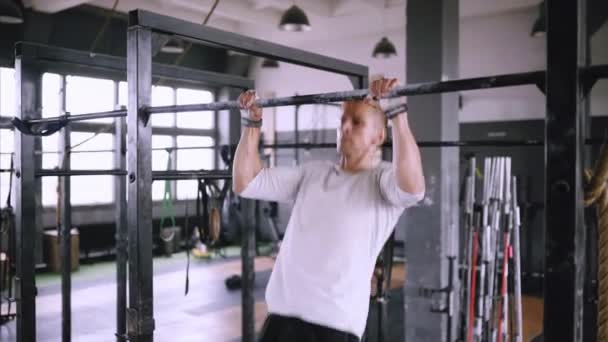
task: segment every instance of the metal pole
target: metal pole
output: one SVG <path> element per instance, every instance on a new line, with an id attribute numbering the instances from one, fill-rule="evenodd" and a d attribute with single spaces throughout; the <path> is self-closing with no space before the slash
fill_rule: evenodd
<path id="1" fill-rule="evenodd" d="M 247 208 L 245 217 L 249 217 L 253 209 L 253 225 L 245 223 L 242 227 L 242 248 L 241 252 L 242 260 L 242 341 L 247 342 L 255 342 L 255 300 L 254 296 L 255 274 L 255 262 L 256 231 L 258 230 L 260 221 L 259 212 L 259 201 L 245 200 L 242 202 Z M 246 222 L 252 222 L 249 218 Z"/>
<path id="2" fill-rule="evenodd" d="M 195 171 L 189 171 L 186 170 L 182 171 L 153 171 L 153 180 L 177 180 L 200 179 L 231 179 L 232 175 L 231 175 L 230 171 L 223 170 Z"/>
<path id="3" fill-rule="evenodd" d="M 547 26 L 547 54 L 546 97 L 547 113 L 545 137 L 546 174 L 545 199 L 546 206 L 545 217 L 544 337 L 544 341 L 583 341 L 583 299 L 585 264 L 585 245 L 586 233 L 583 220 L 584 209 L 583 204 L 582 167 L 583 143 L 582 130 L 584 120 L 581 79 L 581 67 L 586 62 L 584 57 L 586 39 L 578 38 L 586 34 L 585 0 L 569 1 L 546 0 Z"/>
<path id="4" fill-rule="evenodd" d="M 514 266 L 514 312 L 515 328 L 513 342 L 522 342 L 523 338 L 522 308 L 521 289 L 521 263 L 520 240 L 520 211 L 517 200 L 517 178 L 513 175 L 512 182 L 512 196 L 511 203 L 513 210 L 513 248 L 514 252 L 513 256 Z"/>
<path id="5" fill-rule="evenodd" d="M 16 272 L 15 283 L 16 289 L 15 298 L 17 302 L 17 342 L 36 342 L 36 312 L 35 299 L 37 291 L 35 284 L 35 260 L 34 256 L 36 235 L 36 189 L 34 152 L 35 148 L 35 137 L 25 135 L 15 132 L 14 139 L 15 163 L 14 167 L 17 180 L 15 186 L 16 261 Z M 28 119 L 27 113 L 36 113 L 38 101 L 37 97 L 41 81 L 40 73 L 32 68 L 27 67 L 19 54 L 15 56 L 15 75 L 16 107 L 17 117 L 21 119 Z"/>
<path id="6" fill-rule="evenodd" d="M 453 92 L 533 84 L 541 84 L 545 75 L 544 71 L 529 72 L 445 81 L 410 84 L 397 87 L 386 96 L 386 98 Z M 324 104 L 365 98 L 369 90 L 364 88 L 350 91 L 334 92 L 265 99 L 261 99 L 255 102 L 260 107 L 273 107 L 312 104 Z M 241 108 L 237 101 L 226 101 L 201 104 L 155 106 L 146 106 L 145 111 L 150 114 L 201 111 L 237 110 Z M 32 124 L 80 121 L 101 118 L 126 116 L 124 109 L 105 112 L 73 115 L 69 118 L 63 117 L 48 118 L 27 121 Z"/>
<path id="7" fill-rule="evenodd" d="M 116 330 L 116 338 L 117 342 L 126 341 L 126 334 L 127 286 L 127 239 L 128 233 L 127 220 L 126 181 L 124 176 L 116 176 L 114 179 L 116 237 L 117 281 L 116 316 L 117 321 Z M 115 124 L 114 147 L 114 167 L 117 169 L 126 169 L 126 122 L 125 118 L 115 118 Z"/>
<path id="8" fill-rule="evenodd" d="M 474 234 L 475 228 L 473 221 L 475 196 L 476 158 L 473 157 L 469 159 L 469 174 L 466 178 L 465 217 L 464 224 L 465 233 L 466 251 L 464 257 L 462 258 L 467 266 L 464 295 L 465 303 L 463 312 L 465 312 L 464 323 L 464 335 L 467 342 L 470 342 L 472 338 L 471 322 L 473 318 L 470 312 L 470 304 L 474 295 L 471 278 L 477 276 L 471 272 L 474 267 L 472 261 L 476 259 L 473 256 L 473 246 L 476 235 Z"/>
<path id="9" fill-rule="evenodd" d="M 294 116 L 294 137 L 296 146 L 298 145 L 299 143 L 299 113 L 300 105 L 296 105 L 295 107 Z M 299 149 L 296 147 L 295 150 L 294 151 L 295 155 L 295 159 L 296 165 L 299 165 L 300 160 L 299 159 Z"/>
<path id="10" fill-rule="evenodd" d="M 544 146 L 544 140 L 467 140 L 463 141 L 417 141 L 418 146 L 422 148 L 441 147 L 509 147 Z M 265 149 L 318 149 L 329 148 L 336 149 L 336 143 L 279 143 L 277 144 L 265 144 L 260 146 Z M 201 146 L 179 147 L 174 147 L 152 148 L 152 151 L 163 151 L 167 150 L 171 151 L 188 150 L 213 150 L 222 149 L 221 145 L 216 146 Z M 101 149 L 99 150 L 72 150 L 70 154 L 81 153 L 102 153 L 115 152 L 115 149 Z M 589 138 L 584 140 L 586 145 L 602 145 L 606 140 L 602 138 Z M 42 154 L 60 153 L 59 151 L 36 151 L 35 155 Z M 382 145 L 383 148 L 392 148 L 392 142 L 389 141 Z M 14 155 L 11 151 L 0 154 L 1 155 Z M 0 169 L 1 172 L 9 172 L 10 170 L 4 169 Z M 232 145 L 229 147 L 236 147 L 236 145 Z"/>
<path id="11" fill-rule="evenodd" d="M 544 70 L 531 72 L 503 75 L 497 75 L 484 77 L 437 82 L 430 82 L 404 85 L 396 88 L 388 94 L 385 98 L 464 91 L 469 90 L 484 89 L 541 83 L 545 74 Z M 322 104 L 352 100 L 363 99 L 368 93 L 369 89 L 358 89 L 350 91 L 335 92 L 266 99 L 261 99 L 255 102 L 260 107 L 271 107 L 314 104 Z M 217 102 L 205 104 L 151 107 L 146 110 L 151 114 L 158 113 L 198 111 L 208 111 L 234 109 L 239 109 L 238 101 L 230 101 L 226 102 Z"/>
<path id="12" fill-rule="evenodd" d="M 71 271 L 72 267 L 71 244 L 71 222 L 70 177 L 63 177 L 58 179 L 60 202 L 60 223 L 60 235 L 62 294 L 62 341 L 67 342 L 71 341 Z M 71 128 L 67 126 L 61 130 L 58 143 L 60 152 L 59 157 L 59 164 L 61 169 L 70 170 L 70 162 Z M 66 86 L 65 77 L 61 77 L 61 102 L 65 104 L 65 94 Z"/>
<path id="13" fill-rule="evenodd" d="M 40 169 L 35 172 L 36 177 L 43 177 L 56 176 L 60 177 L 73 176 L 85 176 L 106 175 L 110 175 L 123 176 L 127 175 L 127 171 L 123 169 L 124 170 L 82 170 L 48 169 Z"/>
<path id="14" fill-rule="evenodd" d="M 128 28 L 127 39 L 127 76 L 129 92 L 127 126 L 129 139 L 127 152 L 128 166 L 128 222 L 129 236 L 128 240 L 129 252 L 129 290 L 128 333 L 130 341 L 137 342 L 153 342 L 154 323 L 153 312 L 152 242 L 152 200 L 151 196 L 152 182 L 151 142 L 152 132 L 149 116 L 141 109 L 150 105 L 151 91 L 151 33 L 149 29 L 136 26 Z"/>

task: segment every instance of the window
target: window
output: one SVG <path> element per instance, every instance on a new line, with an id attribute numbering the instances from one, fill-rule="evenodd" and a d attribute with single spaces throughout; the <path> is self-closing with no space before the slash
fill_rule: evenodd
<path id="1" fill-rule="evenodd" d="M 12 154 L 11 154 L 14 150 L 14 136 L 12 131 L 7 129 L 0 129 L 0 168 L 5 169 L 9 169 L 11 164 L 11 160 Z M 6 202 L 7 196 L 9 191 L 10 179 L 10 173 L 0 173 L 0 206 L 4 207 Z"/>
<path id="2" fill-rule="evenodd" d="M 0 68 L 0 114 L 4 116 L 14 116 L 15 106 L 15 90 L 14 69 Z"/>
<path id="3" fill-rule="evenodd" d="M 53 169 L 59 166 L 59 155 L 56 151 L 58 150 L 58 135 L 47 136 L 42 137 L 42 149 L 44 153 L 42 155 L 42 169 Z M 42 177 L 42 205 L 45 206 L 55 207 L 57 204 L 57 193 L 58 177 Z"/>
<path id="4" fill-rule="evenodd" d="M 118 105 L 121 106 L 125 106 L 125 108 L 128 104 L 128 85 L 125 81 L 120 81 L 118 86 L 119 88 L 119 92 Z"/>
<path id="5" fill-rule="evenodd" d="M 0 68 L 0 115 L 9 117 L 14 115 L 15 106 L 14 69 L 4 68 Z M 11 154 L 14 150 L 14 136 L 12 131 L 7 129 L 0 129 L 0 168 L 9 170 L 11 162 Z M 4 206 L 9 191 L 10 177 L 10 173 L 0 173 L 0 206 Z"/>
<path id="6" fill-rule="evenodd" d="M 113 176 L 81 176 L 79 177 L 72 177 L 71 184 L 71 200 L 73 205 L 79 205 L 109 203 L 113 202 L 113 188 L 114 190 Z M 88 153 L 71 153 L 71 169 L 77 170 L 84 169 L 105 170 L 114 168 L 114 163 L 113 152 L 92 152 Z M 82 145 L 83 149 L 95 151 L 96 150 L 100 151 L 110 149 L 113 145 L 113 135 L 108 133 L 101 133 L 91 139 L 94 134 L 82 132 L 72 132 L 71 137 L 71 145 L 74 146 L 88 139 L 90 139 Z M 77 147 L 74 151 L 78 151 Z"/>
<path id="7" fill-rule="evenodd" d="M 214 112 L 210 111 L 206 111 L 204 112 L 185 112 L 177 114 L 177 126 L 181 128 L 212 129 L 214 126 Z M 176 94 L 177 105 L 190 104 L 209 103 L 214 101 L 214 97 L 212 93 L 208 91 L 190 89 L 178 88 Z"/>
<path id="8" fill-rule="evenodd" d="M 52 117 L 61 115 L 64 110 L 73 114 L 80 114 L 115 110 L 115 103 L 126 106 L 128 99 L 128 89 L 126 81 L 117 83 L 111 80 L 77 76 L 65 76 L 46 72 L 42 77 L 42 93 L 41 104 L 43 117 Z M 112 149 L 114 144 L 113 132 L 94 133 L 73 131 L 71 137 L 71 145 L 75 146 L 84 143 L 74 149 L 71 155 L 71 169 L 98 169 L 105 170 L 114 168 L 114 153 L 101 151 Z M 76 176 L 71 178 L 71 201 L 73 205 L 86 205 L 112 203 L 114 195 L 114 176 Z M 157 150 L 152 151 L 152 169 L 156 171 L 166 171 L 169 154 L 164 148 L 174 147 L 175 142 L 179 147 L 189 147 L 214 146 L 214 138 L 201 136 L 185 136 L 153 135 L 152 140 L 152 147 Z M 152 86 L 151 106 L 205 103 L 212 102 L 214 97 L 211 91 L 160 86 Z M 215 122 L 213 112 L 193 112 L 180 114 L 168 113 L 156 114 L 152 116 L 152 125 L 156 127 L 172 127 L 206 129 L 213 129 Z M 215 167 L 215 150 L 193 149 L 169 152 L 173 159 L 169 169 L 186 170 L 211 169 Z M 14 70 L 0 67 L 0 114 L 4 116 L 14 116 L 15 91 L 14 86 Z M 59 135 L 52 135 L 48 137 L 42 137 L 42 169 L 53 169 L 60 165 L 58 150 Z M 11 130 L 0 130 L 0 162 L 0 168 L 9 168 L 12 151 L 14 135 Z M 57 203 L 57 177 L 44 177 L 42 181 L 42 205 L 54 207 Z M 172 181 L 172 189 L 178 198 L 194 198 L 196 194 L 196 181 Z M 165 182 L 159 181 L 153 183 L 152 199 L 158 201 L 163 199 Z M 4 201 L 8 193 L 9 174 L 1 174 L 0 179 L 0 195 Z M 91 120 L 91 122 L 112 123 L 112 118 Z M 65 90 L 65 104 L 62 100 L 62 90 Z M 100 152 L 77 152 L 84 149 Z"/>
<path id="9" fill-rule="evenodd" d="M 76 76 L 67 76 L 66 81 L 66 111 L 75 114 L 82 114 L 96 112 L 110 111 L 114 109 L 114 82 L 110 80 L 92 78 Z M 109 123 L 113 122 L 113 118 L 104 118 L 102 119 L 89 120 L 89 122 L 100 122 Z"/>
<path id="10" fill-rule="evenodd" d="M 177 157 L 177 170 L 197 170 L 204 169 L 209 170 L 215 168 L 214 155 L 214 149 L 189 149 L 185 150 L 178 150 Z M 187 136 L 177 136 L 177 147 L 210 147 L 214 145 L 214 141 L 211 137 Z M 177 182 L 177 199 L 187 199 L 196 198 L 197 188 L 197 180 L 183 180 Z"/>
<path id="11" fill-rule="evenodd" d="M 61 105 L 61 76 L 57 74 L 48 73 L 44 73 L 42 79 L 42 117 L 51 117 L 60 115 L 63 109 Z"/>
<path id="12" fill-rule="evenodd" d="M 158 106 L 175 105 L 175 97 L 173 88 L 161 86 L 153 86 L 152 89 L 151 106 Z M 152 126 L 170 127 L 174 127 L 175 113 L 160 113 L 152 115 Z"/>

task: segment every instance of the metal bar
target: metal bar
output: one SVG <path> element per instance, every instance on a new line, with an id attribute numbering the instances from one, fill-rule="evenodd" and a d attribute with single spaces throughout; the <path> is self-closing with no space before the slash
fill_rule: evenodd
<path id="1" fill-rule="evenodd" d="M 386 96 L 387 98 L 463 91 L 535 84 L 542 82 L 545 75 L 544 71 L 529 72 L 482 77 L 438 82 L 432 82 L 413 84 L 397 87 Z M 262 99 L 255 102 L 259 107 L 272 107 L 313 104 L 323 104 L 364 98 L 368 93 L 368 89 L 358 89 L 350 91 L 295 96 L 279 98 Z M 198 111 L 205 111 L 236 110 L 240 108 L 237 101 L 225 101 L 200 104 L 176 105 L 146 107 L 146 112 L 150 114 L 165 113 L 174 113 Z M 32 124 L 82 121 L 93 119 L 125 116 L 126 112 L 122 110 L 104 112 L 72 115 L 68 118 L 64 117 L 55 117 L 27 121 Z"/>
<path id="2" fill-rule="evenodd" d="M 71 263 L 71 228 L 70 177 L 63 177 L 58 180 L 59 184 L 59 200 L 60 220 L 58 229 L 60 230 L 61 269 L 62 313 L 62 342 L 71 342 Z M 71 143 L 71 128 L 67 126 L 60 131 L 58 144 L 60 152 L 59 156 L 59 165 L 61 169 L 70 170 L 70 154 L 69 147 Z M 61 76 L 61 107 L 64 108 L 65 100 L 65 77 Z"/>
<path id="3" fill-rule="evenodd" d="M 122 176 L 117 176 L 114 180 L 116 236 L 116 262 L 117 270 L 116 274 L 117 282 L 116 317 L 116 341 L 121 342 L 126 341 L 127 325 L 126 315 L 127 309 L 127 238 L 128 234 L 127 217 L 126 182 Z M 125 118 L 115 118 L 115 124 L 114 147 L 114 167 L 119 170 L 126 170 L 126 138 L 127 130 Z"/>
<path id="4" fill-rule="evenodd" d="M 465 141 L 417 141 L 418 146 L 426 148 L 433 147 L 501 147 L 534 146 L 544 146 L 544 140 L 467 140 Z M 260 146 L 265 149 L 313 149 L 336 148 L 336 143 L 277 143 L 275 144 L 266 144 Z M 206 150 L 210 149 L 215 150 L 221 149 L 223 145 L 216 146 L 199 146 L 177 147 L 168 147 L 152 148 L 151 151 L 196 150 Z M 83 150 L 74 150 L 70 151 L 71 154 L 78 153 L 114 153 L 116 149 Z M 589 138 L 584 140 L 586 145 L 600 145 L 608 143 L 604 138 Z M 36 151 L 35 154 L 59 154 L 61 151 Z M 392 142 L 389 141 L 381 146 L 385 148 L 392 148 Z M 0 155 L 12 155 L 14 152 L 2 152 Z M 6 169 L 0 169 L 0 172 L 9 172 L 12 170 Z M 236 148 L 236 145 L 231 146 Z"/>
<path id="5" fill-rule="evenodd" d="M 128 147 L 127 154 L 129 175 L 128 194 L 128 218 L 129 236 L 128 240 L 129 250 L 129 289 L 128 332 L 129 340 L 135 342 L 153 342 L 154 322 L 153 309 L 152 244 L 152 156 L 151 145 L 152 131 L 148 115 L 139 109 L 150 105 L 151 93 L 151 31 L 142 27 L 129 27 L 127 35 L 127 75 L 129 94 L 127 125 L 128 133 Z"/>
<path id="6" fill-rule="evenodd" d="M 585 1 L 567 1 L 547 0 L 546 4 L 547 24 L 547 58 L 546 97 L 547 113 L 545 137 L 546 145 L 545 232 L 544 323 L 544 341 L 582 341 L 582 325 L 585 254 L 585 231 L 583 221 L 582 166 L 582 131 L 584 115 L 580 102 L 582 90 L 579 66 L 584 63 L 585 39 L 579 39 L 579 34 L 585 31 L 584 7 Z"/>
<path id="7" fill-rule="evenodd" d="M 419 147 L 503 147 L 526 146 L 544 146 L 544 142 L 536 140 L 470 140 L 468 141 L 418 141 L 417 143 Z M 261 145 L 265 148 L 286 149 L 299 148 L 306 149 L 329 148 L 336 148 L 336 143 L 319 143 L 315 144 L 307 143 L 301 143 L 297 144 L 293 143 L 278 143 L 276 144 Z M 384 148 L 392 148 L 392 142 L 388 142 L 382 145 Z"/>
<path id="8" fill-rule="evenodd" d="M 11 122 L 11 118 L 5 116 L 1 116 L 0 119 L 0 129 L 13 129 L 13 126 Z"/>
<path id="9" fill-rule="evenodd" d="M 586 76 L 591 76 L 597 78 L 608 78 L 608 65 L 592 65 L 594 66 L 590 66 L 586 67 L 583 73 Z"/>
<path id="10" fill-rule="evenodd" d="M 514 255 L 513 253 L 514 271 L 514 305 L 513 303 L 515 327 L 513 342 L 522 342 L 523 338 L 523 324 L 522 320 L 523 314 L 522 308 L 521 285 L 521 261 L 520 238 L 520 209 L 518 205 L 517 188 L 517 178 L 513 175 L 511 187 L 512 194 L 511 203 L 513 210 L 513 247 Z"/>
<path id="11" fill-rule="evenodd" d="M 20 55 L 27 50 L 28 61 L 44 67 L 44 71 L 73 73 L 75 67 L 86 70 L 98 70 L 106 74 L 113 73 L 121 79 L 126 79 L 126 58 L 96 53 L 92 54 L 87 51 L 82 51 L 26 42 L 18 42 L 15 47 Z M 243 77 L 227 74 L 163 64 L 152 63 L 152 75 L 157 77 L 215 86 L 225 86 L 246 89 L 253 88 L 253 81 Z"/>
<path id="12" fill-rule="evenodd" d="M 295 145 L 299 144 L 299 113 L 300 105 L 296 105 L 295 107 L 294 116 L 294 131 Z M 298 165 L 299 163 L 299 149 L 297 148 L 296 147 L 294 151 L 295 155 L 295 161 Z"/>
<path id="13" fill-rule="evenodd" d="M 55 123 L 60 122 L 73 122 L 104 118 L 109 118 L 124 117 L 128 114 L 126 110 L 115 110 L 111 111 L 99 112 L 92 113 L 71 115 L 66 117 L 66 116 L 53 117 L 28 120 L 28 123 L 33 124 Z"/>
<path id="14" fill-rule="evenodd" d="M 201 170 L 195 170 L 191 171 L 152 171 L 154 181 L 161 180 L 177 180 L 200 179 L 231 179 L 232 175 L 229 171 L 219 170 L 211 170 L 207 171 Z"/>
<path id="15" fill-rule="evenodd" d="M 16 261 L 15 296 L 17 304 L 17 342 L 36 342 L 36 311 L 35 260 L 34 256 L 36 233 L 36 202 L 35 159 L 34 154 L 36 137 L 15 133 L 14 138 L 15 163 L 14 167 L 17 180 L 15 187 Z M 41 74 L 36 70 L 27 66 L 20 56 L 15 56 L 15 77 L 16 107 L 17 117 L 21 119 L 28 119 L 28 113 L 35 113 L 35 109 L 38 108 L 39 99 L 37 99 L 41 85 Z"/>
<path id="16" fill-rule="evenodd" d="M 207 129 L 186 128 L 170 127 L 153 127 L 152 128 L 153 135 L 186 135 L 209 136 L 213 136 L 213 129 Z M 110 130 L 114 129 L 114 123 L 101 123 L 77 121 L 70 123 L 73 132 L 86 132 L 95 133 L 101 130 Z M 13 129 L 13 126 L 8 117 L 0 117 L 0 129 Z M 72 150 L 72 154 L 78 151 L 80 150 Z M 122 116 L 119 117 L 126 117 L 126 115 Z"/>
<path id="17" fill-rule="evenodd" d="M 346 75 L 367 77 L 369 69 L 365 66 L 312 53 L 308 51 L 293 48 L 228 32 L 186 21 L 141 10 L 129 11 L 129 27 L 141 26 L 149 28 L 155 32 L 180 36 L 208 45 L 217 46 L 255 56 L 270 58 L 276 60 Z"/>
<path id="18" fill-rule="evenodd" d="M 244 200 L 247 205 L 248 220 L 245 222 L 253 222 L 253 224 L 244 224 L 242 227 L 242 244 L 241 248 L 242 264 L 242 341 L 247 342 L 255 342 L 255 316 L 254 307 L 255 303 L 254 292 L 255 278 L 254 264 L 256 249 L 256 233 L 259 227 L 260 220 L 259 213 L 259 200 Z M 253 217 L 249 216 L 253 213 Z"/>
<path id="19" fill-rule="evenodd" d="M 55 169 L 41 169 L 36 171 L 36 177 L 42 177 L 57 176 L 61 177 L 76 176 L 93 176 L 106 175 L 123 176 L 127 175 L 127 171 L 118 169 L 102 170 L 77 170 Z"/>
<path id="20" fill-rule="evenodd" d="M 177 180 L 200 179 L 231 179 L 231 173 L 225 170 L 182 170 L 180 171 L 153 171 L 152 174 L 153 180 Z M 36 177 L 60 177 L 83 176 L 98 176 L 102 175 L 115 176 L 125 176 L 128 174 L 127 170 L 121 169 L 99 170 L 76 170 L 54 169 L 41 169 L 36 172 Z M 9 172 L 9 170 L 0 170 L 3 171 Z"/>
<path id="21" fill-rule="evenodd" d="M 437 82 L 430 82 L 406 85 L 397 87 L 386 96 L 386 98 L 462 91 L 534 84 L 541 82 L 545 74 L 544 71 L 529 72 L 465 79 Z M 260 107 L 272 107 L 313 104 L 322 104 L 352 100 L 363 99 L 368 93 L 368 89 L 356 89 L 358 90 L 305 95 L 278 98 L 262 99 L 255 102 Z M 147 108 L 148 112 L 152 114 L 174 112 L 205 111 L 236 109 L 240 108 L 237 101 L 228 101 L 203 104 L 180 105 L 172 106 L 158 106 Z"/>

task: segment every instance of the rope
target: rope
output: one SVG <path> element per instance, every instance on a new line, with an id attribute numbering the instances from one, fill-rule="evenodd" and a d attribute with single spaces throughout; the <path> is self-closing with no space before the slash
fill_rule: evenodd
<path id="1" fill-rule="evenodd" d="M 176 59 L 174 63 L 174 65 L 179 66 L 183 61 L 183 60 L 193 46 L 193 43 L 189 42 L 186 46 L 182 54 L 179 55 Z M 202 24 L 204 27 L 208 23 L 220 0 L 215 0 L 215 1 L 206 17 L 205 18 Z"/>
<path id="2" fill-rule="evenodd" d="M 595 166 L 594 171 L 586 170 L 585 175 L 587 186 L 585 194 L 585 206 L 597 205 L 598 219 L 598 322 L 597 341 L 608 341 L 608 184 L 608 147 L 605 143 L 601 149 L 600 156 Z"/>
<path id="3" fill-rule="evenodd" d="M 97 34 L 92 44 L 90 49 L 90 53 L 93 54 L 99 42 L 103 36 L 110 22 L 113 17 L 120 0 L 115 0 L 111 10 L 107 14 L 103 25 L 99 32 Z"/>
<path id="4" fill-rule="evenodd" d="M 74 145 L 69 147 L 70 151 L 75 149 L 80 146 L 88 142 L 98 136 L 99 134 L 108 132 L 113 129 L 114 125 L 115 124 L 110 124 L 106 126 L 101 128 L 97 131 L 91 136 Z"/>

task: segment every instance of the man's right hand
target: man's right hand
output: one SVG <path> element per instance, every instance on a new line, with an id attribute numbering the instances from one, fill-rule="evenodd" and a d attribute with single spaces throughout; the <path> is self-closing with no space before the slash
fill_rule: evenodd
<path id="1" fill-rule="evenodd" d="M 237 101 L 242 110 L 241 112 L 243 116 L 247 116 L 250 120 L 258 121 L 262 119 L 262 108 L 258 107 L 255 102 L 258 98 L 254 90 L 247 90 L 240 95 Z"/>

